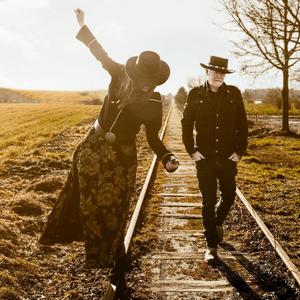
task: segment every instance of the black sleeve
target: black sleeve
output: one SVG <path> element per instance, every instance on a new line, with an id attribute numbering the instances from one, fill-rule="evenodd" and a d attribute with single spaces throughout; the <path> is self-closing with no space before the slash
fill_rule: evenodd
<path id="1" fill-rule="evenodd" d="M 155 129 L 156 124 L 147 124 L 146 127 L 146 134 L 148 143 L 151 148 L 155 153 L 158 157 L 158 159 L 163 159 L 163 163 L 165 163 L 172 154 L 164 145 L 158 136 L 159 130 Z"/>
<path id="2" fill-rule="evenodd" d="M 237 132 L 238 146 L 237 153 L 241 156 L 245 154 L 247 146 L 248 138 L 248 125 L 246 113 L 245 108 L 242 97 L 241 93 L 237 88 L 238 109 L 237 128 Z"/>
<path id="3" fill-rule="evenodd" d="M 184 109 L 183 116 L 182 121 L 181 119 L 182 129 L 182 139 L 185 146 L 187 152 L 191 155 L 195 152 L 194 138 L 193 133 L 195 118 L 195 108 L 193 104 L 194 100 L 194 98 L 196 95 L 196 89 L 192 89 L 189 93 L 188 95 L 187 102 Z"/>
<path id="4" fill-rule="evenodd" d="M 158 136 L 159 134 L 160 129 L 162 125 L 162 106 L 161 97 L 159 93 L 156 92 L 152 94 L 151 99 L 147 100 L 150 102 L 149 105 L 154 106 L 155 104 L 155 113 L 152 114 L 152 117 L 145 121 L 144 123 L 146 127 L 146 135 L 148 143 L 151 148 L 155 153 L 158 157 L 158 159 L 162 159 L 164 166 L 168 159 L 172 154 L 164 145 Z"/>

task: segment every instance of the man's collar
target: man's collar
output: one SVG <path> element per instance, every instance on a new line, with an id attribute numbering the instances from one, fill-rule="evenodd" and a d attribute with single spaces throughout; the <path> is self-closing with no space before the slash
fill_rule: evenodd
<path id="1" fill-rule="evenodd" d="M 207 80 L 206 80 L 204 84 L 201 86 L 200 87 L 198 91 L 198 94 L 205 94 L 207 96 L 211 90 L 211 88 Z M 219 89 L 218 89 L 217 93 L 220 94 L 218 93 L 223 93 L 227 91 L 227 93 L 229 92 L 227 86 L 225 82 L 223 82 L 223 83 Z"/>
<path id="2" fill-rule="evenodd" d="M 226 88 L 226 85 L 224 81 L 221 86 L 218 88 L 217 92 L 212 91 L 211 87 L 208 81 L 209 80 L 207 80 L 204 85 L 205 88 L 207 92 L 209 92 L 218 93 L 218 94 L 223 92 Z"/>
<path id="3" fill-rule="evenodd" d="M 198 93 L 199 94 L 205 94 L 207 96 L 210 91 L 213 92 L 211 89 L 211 88 L 207 80 L 205 82 L 200 89 Z M 224 92 L 228 90 L 227 87 L 226 83 L 224 81 L 223 83 L 219 88 L 217 92 L 219 94 Z"/>

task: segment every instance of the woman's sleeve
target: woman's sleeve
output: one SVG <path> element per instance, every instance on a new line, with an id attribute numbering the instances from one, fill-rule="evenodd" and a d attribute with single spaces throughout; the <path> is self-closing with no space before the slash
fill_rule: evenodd
<path id="1" fill-rule="evenodd" d="M 162 105 L 161 100 L 160 102 L 161 97 L 159 93 L 154 93 L 154 95 L 152 95 L 152 99 L 148 100 L 155 102 L 152 104 L 156 106 L 156 111 L 152 118 L 148 119 L 145 123 L 146 129 L 146 135 L 148 143 L 151 148 L 155 153 L 158 157 L 158 159 L 162 159 L 163 164 L 166 165 L 165 164 L 169 158 L 169 157 L 173 155 L 165 146 L 162 141 L 158 137 L 160 129 L 162 125 Z"/>
<path id="2" fill-rule="evenodd" d="M 101 63 L 103 68 L 109 72 L 109 73 L 112 77 L 118 75 L 121 69 L 122 70 L 124 66 L 123 65 L 116 62 L 110 58 L 101 45 L 96 39 L 89 29 L 85 24 L 79 31 L 76 36 L 76 38 L 88 47 L 96 59 Z"/>

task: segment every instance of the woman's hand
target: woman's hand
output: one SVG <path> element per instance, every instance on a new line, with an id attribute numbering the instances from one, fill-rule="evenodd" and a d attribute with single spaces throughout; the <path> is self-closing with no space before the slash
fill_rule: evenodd
<path id="1" fill-rule="evenodd" d="M 75 9 L 74 11 L 76 15 L 77 20 L 80 27 L 83 27 L 85 25 L 84 22 L 84 11 L 79 8 Z"/>

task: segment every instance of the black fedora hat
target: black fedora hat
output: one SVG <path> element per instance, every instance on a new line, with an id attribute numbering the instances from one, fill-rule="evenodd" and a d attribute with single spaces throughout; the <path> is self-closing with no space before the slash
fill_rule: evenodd
<path id="1" fill-rule="evenodd" d="M 233 70 L 229 70 L 228 67 L 228 59 L 216 56 L 212 56 L 211 55 L 210 60 L 208 65 L 201 63 L 199 64 L 203 67 L 207 69 L 214 70 L 214 71 L 227 74 L 232 73 L 235 71 Z"/>
<path id="2" fill-rule="evenodd" d="M 125 68 L 127 75 L 134 81 L 138 81 L 142 78 L 145 78 L 155 85 L 160 85 L 164 83 L 168 79 L 170 75 L 170 69 L 167 63 L 160 59 L 160 56 L 156 52 L 150 51 L 143 51 L 139 56 L 135 56 L 128 59 L 126 63 Z"/>

